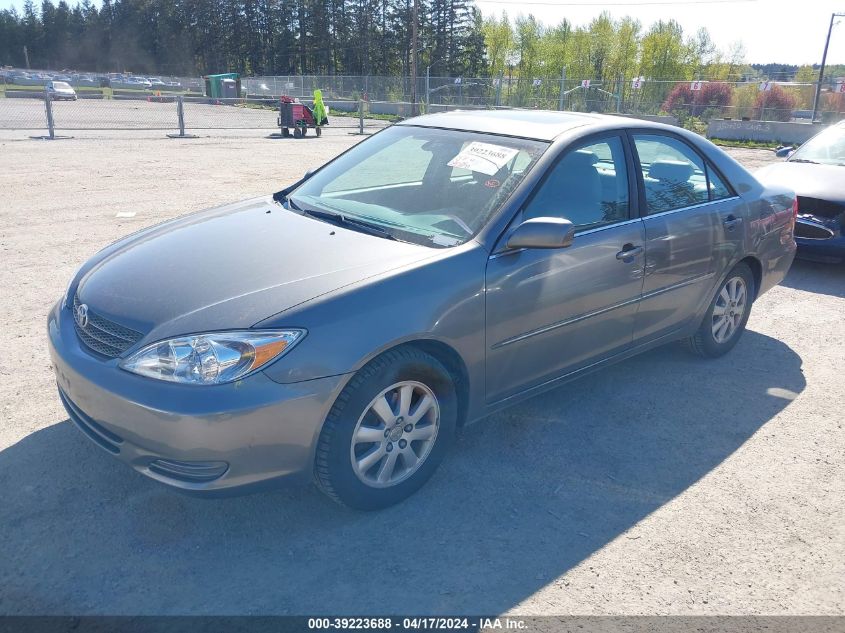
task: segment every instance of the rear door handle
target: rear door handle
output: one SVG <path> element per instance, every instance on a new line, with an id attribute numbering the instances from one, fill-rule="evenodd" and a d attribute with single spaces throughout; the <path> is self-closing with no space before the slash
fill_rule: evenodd
<path id="1" fill-rule="evenodd" d="M 643 246 L 634 246 L 631 244 L 626 244 L 621 251 L 616 254 L 617 261 L 618 260 L 628 263 L 645 251 Z"/>
<path id="2" fill-rule="evenodd" d="M 733 230 L 737 226 L 742 223 L 742 219 L 738 218 L 731 214 L 723 220 L 723 224 L 728 231 Z"/>

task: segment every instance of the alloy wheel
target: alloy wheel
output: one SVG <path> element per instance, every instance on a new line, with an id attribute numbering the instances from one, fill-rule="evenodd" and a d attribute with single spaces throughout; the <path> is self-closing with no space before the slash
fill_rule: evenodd
<path id="1" fill-rule="evenodd" d="M 714 340 L 718 343 L 724 343 L 730 339 L 738 329 L 741 323 L 746 309 L 748 294 L 746 284 L 742 277 L 736 276 L 727 280 L 718 296 L 712 312 L 712 325 L 711 329 Z"/>
<path id="2" fill-rule="evenodd" d="M 403 381 L 394 384 L 379 393 L 369 404 L 361 415 L 353 432 L 350 454 L 353 470 L 358 478 L 368 486 L 381 488 L 393 486 L 409 478 L 422 466 L 435 444 L 440 422 L 440 407 L 436 396 L 428 386 L 416 381 Z"/>

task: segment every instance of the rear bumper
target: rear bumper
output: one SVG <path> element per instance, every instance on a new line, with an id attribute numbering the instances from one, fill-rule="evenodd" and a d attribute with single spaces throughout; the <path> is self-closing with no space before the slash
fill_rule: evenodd
<path id="1" fill-rule="evenodd" d="M 337 376 L 289 384 L 278 384 L 260 372 L 234 383 L 208 387 L 181 386 L 137 376 L 117 367 L 118 360 L 97 357 L 81 345 L 75 333 L 69 309 L 55 306 L 48 319 L 49 348 L 61 398 L 72 422 L 99 447 L 148 477 L 181 490 L 198 493 L 240 493 L 284 479 L 309 480 L 313 471 L 314 452 L 322 423 L 347 377 Z"/>

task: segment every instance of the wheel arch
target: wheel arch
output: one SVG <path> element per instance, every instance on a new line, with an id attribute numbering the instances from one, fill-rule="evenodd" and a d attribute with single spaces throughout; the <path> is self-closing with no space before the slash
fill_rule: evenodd
<path id="1" fill-rule="evenodd" d="M 356 363 L 354 368 L 349 374 L 344 386 L 364 367 L 375 360 L 392 351 L 403 348 L 414 348 L 420 351 L 427 353 L 437 359 L 446 368 L 453 380 L 458 400 L 458 427 L 463 426 L 466 422 L 470 407 L 472 383 L 469 370 L 463 357 L 454 346 L 442 340 L 418 335 L 418 338 L 408 338 L 394 341 L 383 346 L 362 358 Z"/>
<path id="2" fill-rule="evenodd" d="M 458 427 L 463 426 L 467 416 L 470 390 L 469 375 L 467 368 L 460 354 L 451 346 L 441 341 L 434 339 L 414 339 L 394 346 L 381 352 L 379 356 L 389 351 L 404 347 L 413 347 L 432 356 L 442 363 L 452 377 L 455 385 L 455 389 L 458 401 Z"/>
<path id="3" fill-rule="evenodd" d="M 755 287 L 754 290 L 755 294 L 753 300 L 755 300 L 759 296 L 762 280 L 762 264 L 756 257 L 749 255 L 737 262 L 746 264 L 751 270 L 754 280 Z"/>

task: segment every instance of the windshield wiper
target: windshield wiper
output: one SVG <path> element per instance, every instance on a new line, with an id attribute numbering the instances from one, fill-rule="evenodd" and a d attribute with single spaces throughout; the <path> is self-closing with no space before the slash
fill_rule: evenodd
<path id="1" fill-rule="evenodd" d="M 392 240 L 398 239 L 386 230 L 376 225 L 360 220 L 351 218 L 341 213 L 307 208 L 301 208 L 294 204 L 289 198 L 287 203 L 294 209 L 299 211 L 303 214 L 362 232 Z"/>
<path id="2" fill-rule="evenodd" d="M 787 162 L 800 163 L 817 164 L 821 164 L 818 162 L 813 160 L 800 158 L 796 158 L 798 159 L 791 159 Z"/>

